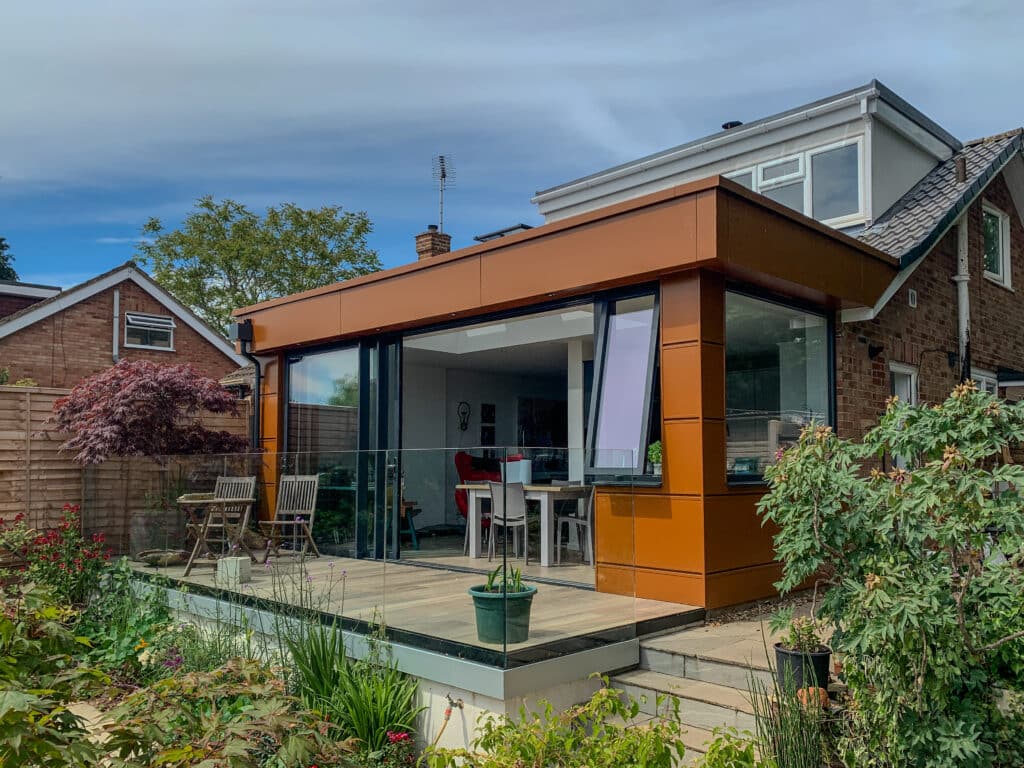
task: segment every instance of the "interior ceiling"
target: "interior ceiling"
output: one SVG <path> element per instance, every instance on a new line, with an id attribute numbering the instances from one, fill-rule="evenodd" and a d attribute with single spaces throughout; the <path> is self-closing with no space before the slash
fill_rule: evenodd
<path id="1" fill-rule="evenodd" d="M 544 342 L 462 354 L 454 354 L 405 346 L 403 350 L 403 360 L 407 364 L 462 370 L 535 376 L 563 377 L 567 375 L 567 344 L 563 342 Z"/>

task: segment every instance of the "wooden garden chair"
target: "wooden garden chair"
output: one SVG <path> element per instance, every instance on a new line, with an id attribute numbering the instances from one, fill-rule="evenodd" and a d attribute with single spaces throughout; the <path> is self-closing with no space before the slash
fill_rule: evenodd
<path id="1" fill-rule="evenodd" d="M 222 554 L 226 551 L 230 552 L 235 546 L 245 551 L 255 561 L 255 555 L 245 543 L 244 535 L 249 523 L 254 498 L 256 476 L 239 477 L 219 476 L 216 481 L 212 498 L 192 501 L 191 506 L 206 508 L 201 520 L 190 523 L 188 527 L 196 540 L 183 575 L 188 576 L 199 557 L 215 558 L 210 546 L 215 543 L 220 549 Z"/>
<path id="2" fill-rule="evenodd" d="M 277 501 L 273 520 L 260 522 L 261 531 L 267 538 L 267 547 L 263 562 L 268 562 L 271 555 L 280 556 L 280 548 L 286 541 L 291 543 L 292 551 L 296 551 L 298 543 L 302 541 L 301 554 L 305 555 L 308 551 L 318 558 L 320 554 L 312 535 L 318 489 L 319 475 L 287 475 L 280 478 L 277 491 Z"/>

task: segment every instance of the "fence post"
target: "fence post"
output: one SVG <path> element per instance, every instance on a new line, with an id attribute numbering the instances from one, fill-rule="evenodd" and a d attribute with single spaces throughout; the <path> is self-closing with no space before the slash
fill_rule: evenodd
<path id="1" fill-rule="evenodd" d="M 34 527 L 36 522 L 35 517 L 32 511 L 32 483 L 31 472 L 32 450 L 32 422 L 31 399 L 31 391 L 26 390 L 24 400 L 25 406 L 25 483 L 26 515 L 30 521 L 30 525 Z"/>

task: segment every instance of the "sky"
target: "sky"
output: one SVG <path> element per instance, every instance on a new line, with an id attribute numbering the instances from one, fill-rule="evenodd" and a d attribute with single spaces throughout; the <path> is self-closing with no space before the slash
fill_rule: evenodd
<path id="1" fill-rule="evenodd" d="M 1020 43 L 1024 4 L 1016 0 L 834 3 L 796 0 L 691 2 L 518 0 L 514 2 L 285 0 L 53 0 L 0 3 L 0 234 L 8 239 L 22 280 L 68 287 L 133 257 L 141 226 L 153 215 L 173 229 L 201 195 L 233 198 L 258 209 L 288 201 L 311 208 L 329 204 L 367 212 L 375 225 L 370 241 L 388 267 L 414 260 L 413 235 L 437 220 L 437 194 L 431 171 L 433 156 L 442 153 L 454 158 L 456 179 L 446 198 L 445 226 L 457 248 L 472 243 L 472 236 L 521 222 L 540 223 L 530 199 L 535 191 L 717 131 L 722 121 L 755 119 L 879 79 L 962 140 L 1024 125 L 1024 47 Z"/>

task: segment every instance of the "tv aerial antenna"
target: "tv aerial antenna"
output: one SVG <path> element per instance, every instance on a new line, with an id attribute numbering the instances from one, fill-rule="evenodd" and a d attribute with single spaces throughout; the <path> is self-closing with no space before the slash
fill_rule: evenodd
<path id="1" fill-rule="evenodd" d="M 453 159 L 451 155 L 440 154 L 434 157 L 433 162 L 433 179 L 438 183 L 439 203 L 439 231 L 444 233 L 444 198 L 446 189 L 455 184 L 455 169 Z"/>

